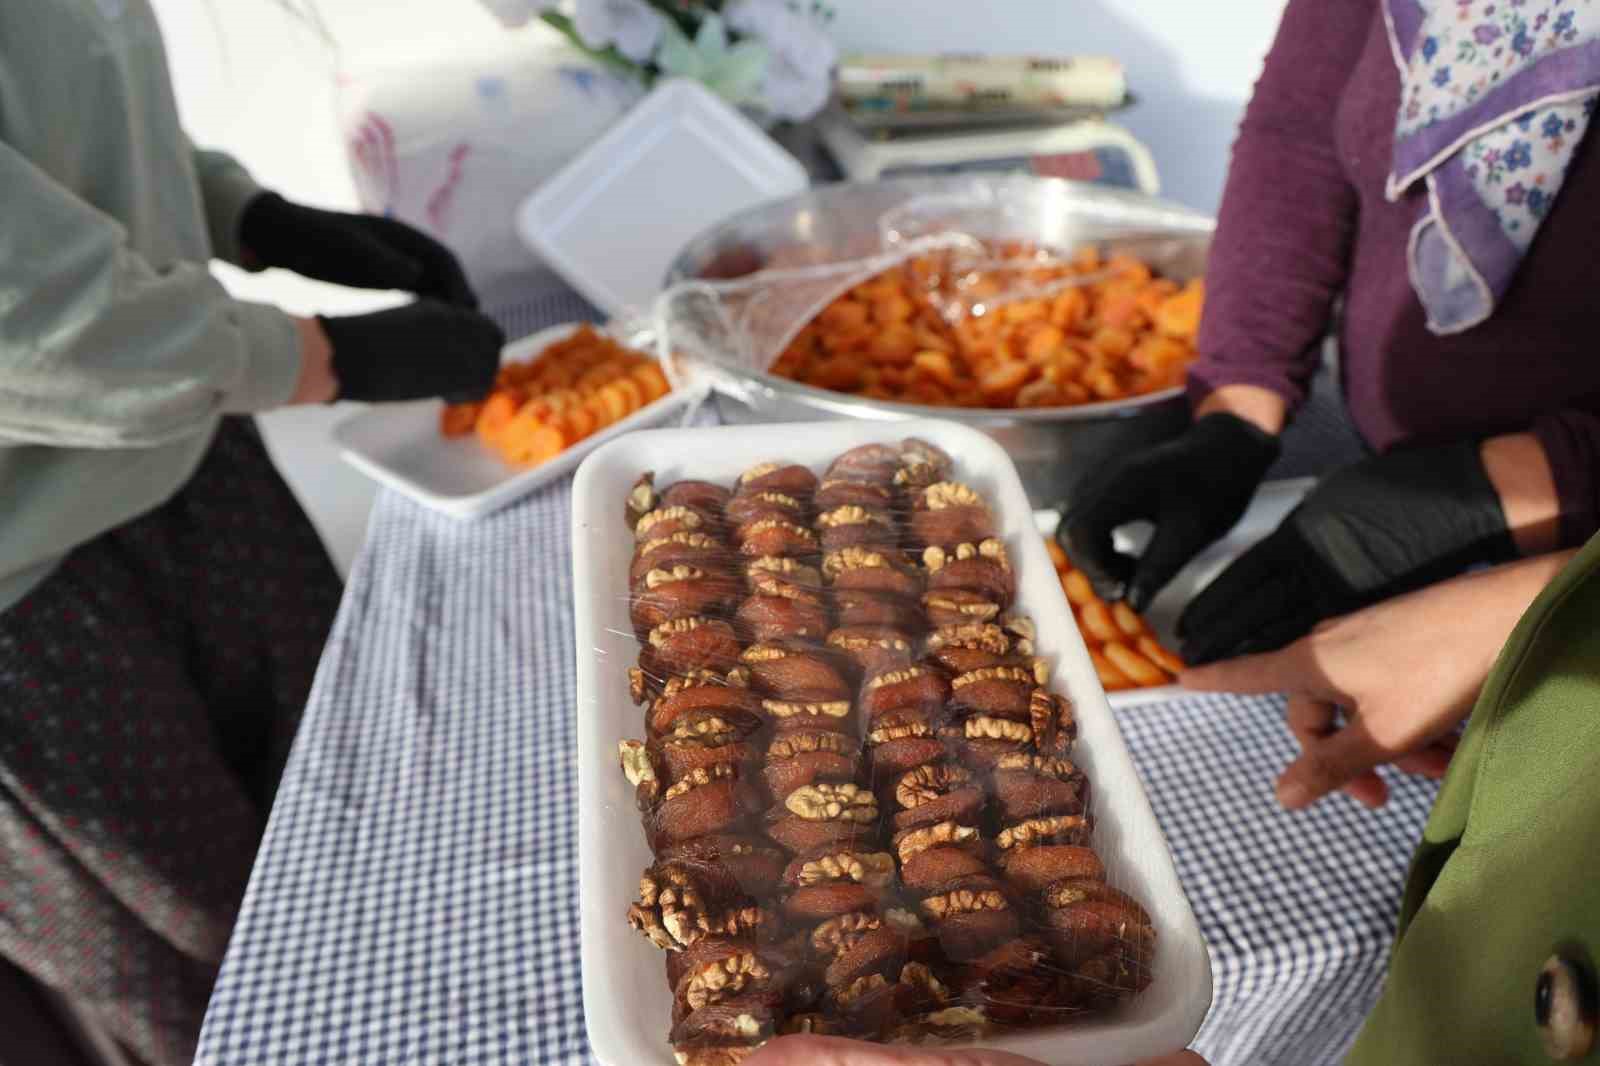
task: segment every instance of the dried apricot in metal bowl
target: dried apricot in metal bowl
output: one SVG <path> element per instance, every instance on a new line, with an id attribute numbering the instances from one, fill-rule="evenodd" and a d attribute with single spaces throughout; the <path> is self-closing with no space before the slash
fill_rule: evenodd
<path id="1" fill-rule="evenodd" d="M 1063 257 L 1021 244 L 992 247 L 987 268 L 975 269 L 948 252 L 917 257 L 861 283 L 835 299 L 798 333 L 770 367 L 772 374 L 824 389 L 876 399 L 935 406 L 1005 408 L 1060 407 L 1139 396 L 1180 384 L 1196 354 L 1194 344 L 1204 300 L 1204 282 L 1198 278 L 1183 284 L 1155 275 L 1148 263 L 1127 254 L 1104 257 L 1092 246 Z"/>

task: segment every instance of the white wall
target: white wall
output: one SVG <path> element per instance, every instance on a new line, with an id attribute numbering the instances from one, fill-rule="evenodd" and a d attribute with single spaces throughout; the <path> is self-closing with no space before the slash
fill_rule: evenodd
<path id="1" fill-rule="evenodd" d="M 476 0 L 314 0 L 338 46 L 333 50 L 279 5 L 305 6 L 307 0 L 150 0 L 163 27 L 180 108 L 187 128 L 198 144 L 226 149 L 240 159 L 262 184 L 300 201 L 329 207 L 354 208 L 357 202 L 335 115 L 338 72 L 360 72 L 376 67 L 399 69 L 481 43 L 501 43 L 505 32 Z M 376 488 L 333 454 L 328 433 L 333 425 L 356 409 L 345 403 L 333 408 L 276 411 L 260 420 L 269 447 L 290 484 L 311 515 L 342 572 L 346 572 L 364 534 Z M 255 276 L 220 266 L 217 272 L 238 296 L 279 304 L 294 313 L 354 313 L 395 302 L 397 296 L 340 289 L 275 271 Z M 543 26 L 519 32 L 549 33 Z"/>
<path id="2" fill-rule="evenodd" d="M 1203 210 L 1214 211 L 1238 114 L 1257 74 L 1285 0 L 1230 0 L 1225 6 L 1182 0 L 837 0 L 836 35 L 846 50 L 1104 53 L 1123 59 L 1140 105 L 1117 118 L 1152 148 L 1167 195 Z M 345 164 L 335 113 L 336 72 L 405 65 L 470 47 L 503 33 L 475 0 L 315 0 L 339 45 L 335 54 L 277 6 L 283 0 L 151 0 L 164 26 L 183 118 L 196 141 L 234 152 L 265 184 L 293 198 L 328 206 L 355 206 L 355 191 Z M 327 430 L 347 409 L 276 412 L 263 420 L 268 442 L 341 566 L 346 568 L 361 539 L 373 495 L 371 485 L 336 459 L 328 445 Z M 277 302 L 295 313 L 359 311 L 394 298 L 342 290 L 275 273 L 253 277 L 223 269 L 224 280 L 243 297 Z"/>
<path id="3" fill-rule="evenodd" d="M 1123 59 L 1140 104 L 1117 119 L 1146 141 L 1156 156 L 1168 195 L 1203 210 L 1215 210 L 1238 112 L 1250 91 L 1286 0 L 1230 0 L 1225 6 L 1184 0 L 833 0 L 837 9 L 836 36 L 844 48 L 866 50 L 1103 53 Z M 315 0 L 339 44 L 337 60 L 295 27 L 272 0 L 153 0 L 168 32 L 186 115 L 199 133 L 232 147 L 278 184 L 354 198 L 341 163 L 327 155 L 336 142 L 331 110 L 333 67 L 403 66 L 407 61 L 467 48 L 503 33 L 475 0 Z"/>
<path id="4" fill-rule="evenodd" d="M 1162 177 L 1164 194 L 1207 212 L 1215 212 L 1238 114 L 1254 83 L 1287 0 L 1228 0 L 1224 4 L 1188 0 L 837 0 L 836 36 L 843 47 L 863 50 L 1107 54 L 1123 60 L 1139 106 L 1116 117 L 1152 150 Z"/>

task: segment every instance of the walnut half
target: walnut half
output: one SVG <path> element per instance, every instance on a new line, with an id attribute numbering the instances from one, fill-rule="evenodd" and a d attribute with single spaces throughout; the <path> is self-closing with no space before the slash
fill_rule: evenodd
<path id="1" fill-rule="evenodd" d="M 895 798 L 901 807 L 909 810 L 936 799 L 971 780 L 970 771 L 958 765 L 944 762 L 922 764 L 902 775 L 895 785 Z"/>
<path id="2" fill-rule="evenodd" d="M 641 518 L 656 507 L 657 501 L 652 472 L 645 472 L 638 479 L 630 490 L 625 503 L 625 520 L 630 529 L 635 528 Z"/>
<path id="3" fill-rule="evenodd" d="M 892 670 L 875 676 L 868 682 L 866 687 L 869 692 L 885 686 L 899 684 L 913 680 L 928 673 L 924 667 L 912 666 L 896 670 Z"/>
<path id="4" fill-rule="evenodd" d="M 828 635 L 827 642 L 829 646 L 848 651 L 857 651 L 872 648 L 886 651 L 907 652 L 910 647 L 909 643 L 899 637 L 879 636 L 867 636 L 836 631 Z"/>
<path id="5" fill-rule="evenodd" d="M 812 932 L 810 942 L 814 951 L 823 957 L 835 955 L 868 932 L 882 927 L 882 920 L 876 916 L 859 912 L 852 912 L 825 921 Z"/>
<path id="6" fill-rule="evenodd" d="M 841 1007 L 847 1007 L 867 994 L 888 984 L 887 979 L 882 973 L 868 975 L 858 979 L 845 988 L 836 993 L 835 999 Z"/>
<path id="7" fill-rule="evenodd" d="M 890 521 L 882 515 L 870 511 L 858 505 L 845 505 L 823 513 L 817 517 L 816 523 L 818 527 L 827 529 L 850 525 L 868 524 L 891 525 Z"/>
<path id="8" fill-rule="evenodd" d="M 1011 649 L 1013 643 L 1001 626 L 991 623 L 975 622 L 951 624 L 939 627 L 926 639 L 925 650 L 931 652 L 947 647 L 953 647 L 985 651 L 995 655 L 1006 655 Z"/>
<path id="9" fill-rule="evenodd" d="M 759 906 L 735 907 L 716 915 L 709 915 L 697 910 L 682 909 L 669 911 L 663 905 L 662 924 L 677 944 L 689 947 L 708 937 L 733 938 L 749 934 L 771 919 L 772 915 Z"/>
<path id="10" fill-rule="evenodd" d="M 799 817 L 809 821 L 842 820 L 864 825 L 876 821 L 878 814 L 876 800 L 873 793 L 852 783 L 817 783 L 796 789 L 785 800 L 786 809 Z"/>
<path id="11" fill-rule="evenodd" d="M 979 832 L 975 827 L 963 826 L 951 821 L 947 821 L 907 833 L 899 839 L 896 848 L 902 865 L 913 856 L 935 847 L 960 844 L 977 838 Z"/>
<path id="12" fill-rule="evenodd" d="M 853 753 L 856 745 L 852 739 L 842 734 L 835 733 L 805 732 L 775 738 L 768 749 L 769 762 L 821 751 L 837 754 Z"/>
<path id="13" fill-rule="evenodd" d="M 901 982 L 921 992 L 932 1002 L 943 1003 L 950 999 L 950 990 L 933 973 L 925 964 L 917 962 L 908 962 L 902 968 L 900 975 Z"/>
<path id="14" fill-rule="evenodd" d="M 715 781 L 736 776 L 736 767 L 726 763 L 718 763 L 708 768 L 697 767 L 672 784 L 663 794 L 663 800 L 669 800 L 685 794 L 697 788 L 711 784 Z"/>
<path id="15" fill-rule="evenodd" d="M 996 762 L 995 767 L 996 771 L 1026 771 L 1040 774 L 1065 781 L 1073 779 L 1077 774 L 1077 768 L 1070 760 L 1021 752 L 1003 754 Z"/>
<path id="16" fill-rule="evenodd" d="M 969 739 L 993 739 L 1017 742 L 1026 742 L 1032 739 L 1034 733 L 1028 724 L 1009 720 L 985 716 L 979 716 L 965 720 L 964 727 L 965 736 Z"/>
<path id="17" fill-rule="evenodd" d="M 927 510 L 941 510 L 958 506 L 984 506 L 983 500 L 975 490 L 962 483 L 945 481 L 930 485 L 923 490 L 922 501 Z"/>
<path id="18" fill-rule="evenodd" d="M 1011 666 L 997 666 L 977 669 L 958 676 L 951 681 L 951 690 L 958 690 L 972 684 L 984 681 L 1005 681 L 1029 684 L 1035 683 L 1037 668 L 1033 670 Z M 1045 683 L 1038 680 L 1039 685 Z"/>
<path id="19" fill-rule="evenodd" d="M 762 700 L 762 708 L 775 718 L 781 719 L 799 716 L 810 716 L 843 718 L 849 715 L 851 707 L 850 701 L 799 702 L 772 700 Z"/>
<path id="20" fill-rule="evenodd" d="M 841 852 L 837 854 L 822 856 L 803 864 L 798 875 L 799 886 L 808 886 L 829 881 L 848 879 L 854 882 L 879 887 L 888 884 L 895 872 L 893 857 L 886 853 L 865 853 Z"/>
<path id="21" fill-rule="evenodd" d="M 921 901 L 921 906 L 931 919 L 940 920 L 956 915 L 987 910 L 997 911 L 1008 909 L 1009 904 L 1003 893 L 998 890 L 972 891 L 967 888 L 929 897 Z"/>
<path id="22" fill-rule="evenodd" d="M 704 966 L 690 976 L 684 991 L 685 1002 L 692 1011 L 728 999 L 746 988 L 770 977 L 770 972 L 758 956 L 750 952 L 741 952 Z"/>
<path id="23" fill-rule="evenodd" d="M 638 794 L 648 800 L 653 800 L 660 790 L 660 783 L 653 764 L 645 745 L 642 741 L 632 739 L 620 741 L 618 745 L 620 762 L 627 781 L 634 786 L 637 792 L 644 785 L 643 791 Z"/>
<path id="24" fill-rule="evenodd" d="M 996 838 L 997 845 L 1002 849 L 1008 850 L 1015 847 L 1027 847 L 1059 835 L 1085 829 L 1088 823 L 1086 817 L 1075 815 L 1064 815 L 1031 819 L 1003 828 Z"/>
<path id="25" fill-rule="evenodd" d="M 846 571 L 860 569 L 890 568 L 892 564 L 887 556 L 881 552 L 859 547 L 847 547 L 826 556 L 823 561 L 823 573 L 831 579 Z"/>
<path id="26" fill-rule="evenodd" d="M 687 507 L 677 506 L 653 510 L 640 516 L 635 527 L 636 536 L 646 538 L 650 529 L 664 521 L 678 521 L 687 530 L 697 530 L 703 523 L 701 516 Z"/>
<path id="27" fill-rule="evenodd" d="M 896 740 L 917 737 L 930 737 L 934 735 L 933 729 L 924 723 L 911 723 L 905 725 L 886 727 L 869 732 L 865 739 L 866 745 L 870 747 Z"/>

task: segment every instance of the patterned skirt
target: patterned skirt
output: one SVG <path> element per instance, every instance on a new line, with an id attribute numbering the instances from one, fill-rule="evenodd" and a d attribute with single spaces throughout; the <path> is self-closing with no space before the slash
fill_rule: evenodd
<path id="1" fill-rule="evenodd" d="M 0 617 L 0 953 L 95 1016 L 105 1029 L 150 1066 L 187 1065 L 272 800 L 341 592 L 340 582 L 312 526 L 270 461 L 252 421 L 228 417 L 193 479 L 167 504 L 73 551 L 57 571 Z"/>

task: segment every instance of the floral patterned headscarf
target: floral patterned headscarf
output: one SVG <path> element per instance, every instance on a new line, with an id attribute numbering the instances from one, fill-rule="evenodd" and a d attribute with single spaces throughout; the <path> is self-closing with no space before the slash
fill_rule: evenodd
<path id="1" fill-rule="evenodd" d="M 1408 256 L 1411 281 L 1425 309 L 1430 330 L 1440 334 L 1458 333 L 1487 320 L 1507 289 L 1560 188 L 1600 94 L 1600 0 L 1383 0 L 1387 29 L 1402 88 L 1387 195 L 1395 201 L 1421 181 L 1427 186 L 1427 207 L 1412 231 Z"/>

